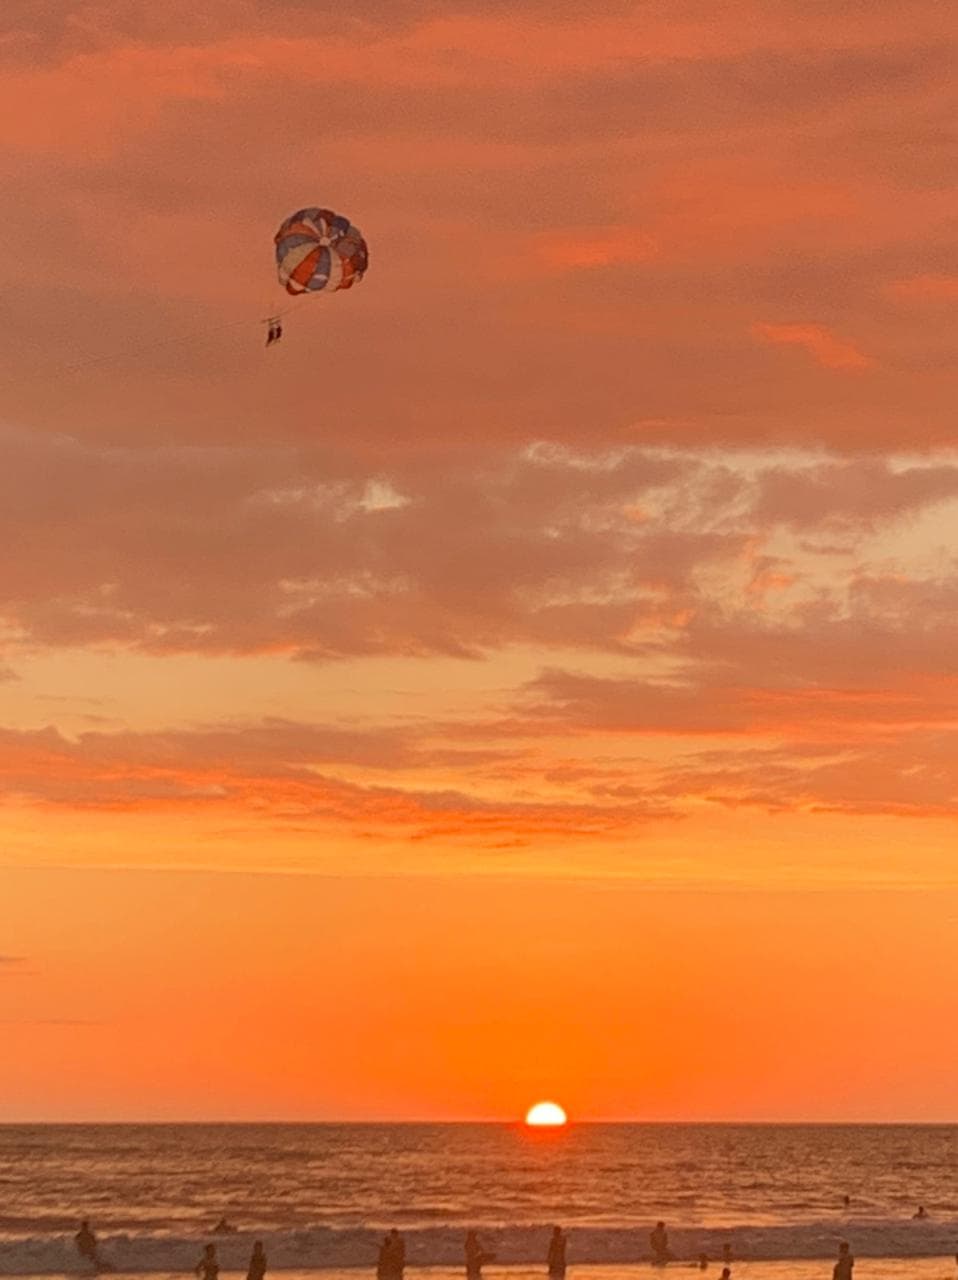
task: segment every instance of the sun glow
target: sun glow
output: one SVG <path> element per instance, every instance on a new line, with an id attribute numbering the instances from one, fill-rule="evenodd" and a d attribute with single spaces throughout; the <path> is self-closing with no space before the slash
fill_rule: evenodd
<path id="1" fill-rule="evenodd" d="M 544 1101 L 535 1104 L 528 1110 L 525 1120 L 527 1125 L 536 1126 L 560 1126 L 566 1124 L 567 1118 L 565 1111 L 554 1102 Z"/>

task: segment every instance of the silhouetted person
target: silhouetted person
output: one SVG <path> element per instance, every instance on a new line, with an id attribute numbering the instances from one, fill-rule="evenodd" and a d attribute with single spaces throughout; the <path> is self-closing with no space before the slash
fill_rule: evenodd
<path id="1" fill-rule="evenodd" d="M 495 1255 L 483 1249 L 475 1231 L 471 1230 L 466 1233 L 465 1244 L 465 1267 L 468 1280 L 481 1280 L 482 1265 L 493 1260 Z"/>
<path id="2" fill-rule="evenodd" d="M 700 1270 L 704 1270 L 708 1268 L 709 1264 L 709 1260 L 706 1254 L 703 1252 L 699 1254 L 697 1265 Z"/>
<path id="3" fill-rule="evenodd" d="M 727 1266 L 723 1268 L 721 1275 L 721 1280 L 731 1280 L 731 1269 Z"/>
<path id="4" fill-rule="evenodd" d="M 929 1217 L 924 1207 L 925 1206 L 919 1206 L 917 1211 L 913 1216 L 913 1220 L 921 1220 Z"/>
<path id="5" fill-rule="evenodd" d="M 833 1269 L 833 1280 L 851 1280 L 854 1266 L 854 1258 L 851 1254 L 848 1242 L 842 1242 L 839 1247 L 838 1258 Z"/>
<path id="6" fill-rule="evenodd" d="M 378 1250 L 376 1272 L 377 1280 L 390 1280 L 390 1238 L 386 1235 L 381 1243 Z"/>
<path id="7" fill-rule="evenodd" d="M 262 1241 L 255 1241 L 249 1263 L 247 1274 L 247 1280 L 264 1280 L 267 1269 L 267 1260 Z"/>
<path id="8" fill-rule="evenodd" d="M 843 1197 L 843 1205 L 846 1210 L 850 1208 L 851 1202 L 851 1197 L 846 1193 Z"/>
<path id="9" fill-rule="evenodd" d="M 669 1248 L 668 1237 L 664 1222 L 659 1221 L 650 1235 L 650 1244 L 652 1252 L 652 1259 L 653 1265 L 664 1266 L 670 1261 L 672 1256 Z"/>
<path id="10" fill-rule="evenodd" d="M 214 1244 L 207 1244 L 200 1260 L 195 1267 L 195 1273 L 199 1280 L 218 1280 L 219 1267 Z"/>
<path id="11" fill-rule="evenodd" d="M 559 1226 L 555 1226 L 550 1239 L 547 1258 L 548 1274 L 556 1280 L 562 1280 L 566 1272 L 566 1237 Z"/>
<path id="12" fill-rule="evenodd" d="M 731 1244 L 727 1242 L 722 1245 L 722 1258 L 723 1264 L 727 1267 L 731 1266 L 732 1258 Z"/>
<path id="13" fill-rule="evenodd" d="M 104 1264 L 99 1254 L 96 1236 L 90 1227 L 88 1220 L 82 1220 L 79 1231 L 75 1234 L 75 1242 L 79 1256 L 98 1269 L 103 1268 Z"/>
<path id="14" fill-rule="evenodd" d="M 391 1280 L 402 1280 L 405 1266 L 405 1243 L 397 1229 L 393 1228 L 389 1233 L 387 1240 L 386 1260 L 387 1264 L 387 1274 Z"/>

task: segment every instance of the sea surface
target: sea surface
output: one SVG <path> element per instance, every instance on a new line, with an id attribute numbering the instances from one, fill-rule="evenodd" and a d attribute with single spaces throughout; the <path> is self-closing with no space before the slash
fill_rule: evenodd
<path id="1" fill-rule="evenodd" d="M 116 1273 L 190 1274 L 215 1222 L 224 1215 L 238 1231 L 215 1239 L 224 1275 L 245 1270 L 253 1238 L 264 1239 L 271 1269 L 298 1272 L 373 1269 L 378 1239 L 392 1225 L 405 1233 L 409 1270 L 429 1269 L 428 1280 L 461 1274 L 464 1230 L 475 1226 L 497 1260 L 487 1268 L 488 1280 L 541 1277 L 550 1226 L 560 1222 L 569 1232 L 570 1280 L 619 1280 L 627 1276 L 662 1277 L 648 1266 L 648 1232 L 659 1218 L 666 1222 L 676 1258 L 689 1261 L 703 1251 L 716 1260 L 726 1242 L 732 1248 L 733 1278 L 763 1275 L 776 1280 L 828 1277 L 839 1240 L 848 1239 L 859 1261 L 855 1277 L 883 1280 L 906 1275 L 929 1280 L 955 1280 L 958 1245 L 958 1126 L 573 1125 L 563 1130 L 537 1131 L 516 1125 L 236 1125 L 0 1126 L 0 1275 L 82 1275 L 72 1239 L 80 1218 L 89 1218 Z M 920 1203 L 929 1213 L 925 1222 L 911 1218 Z M 692 1273 L 678 1262 L 668 1272 Z"/>

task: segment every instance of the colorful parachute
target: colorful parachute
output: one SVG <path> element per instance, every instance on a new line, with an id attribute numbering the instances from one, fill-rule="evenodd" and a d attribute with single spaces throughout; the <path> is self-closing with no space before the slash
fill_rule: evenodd
<path id="1" fill-rule="evenodd" d="M 279 280 L 291 295 L 324 290 L 329 292 L 349 288 L 361 279 L 368 266 L 368 248 L 360 232 L 344 217 L 326 209 L 312 207 L 299 210 L 284 221 L 275 236 Z"/>

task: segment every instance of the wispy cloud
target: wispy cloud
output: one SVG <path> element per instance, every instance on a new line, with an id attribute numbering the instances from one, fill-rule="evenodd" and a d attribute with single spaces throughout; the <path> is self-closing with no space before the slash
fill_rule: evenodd
<path id="1" fill-rule="evenodd" d="M 769 323 L 761 322 L 753 325 L 751 331 L 756 338 L 770 345 L 779 346 L 796 346 L 807 352 L 818 364 L 829 369 L 857 372 L 875 368 L 877 363 L 873 358 L 865 354 L 853 343 L 837 336 L 825 326 L 811 323 Z"/>

